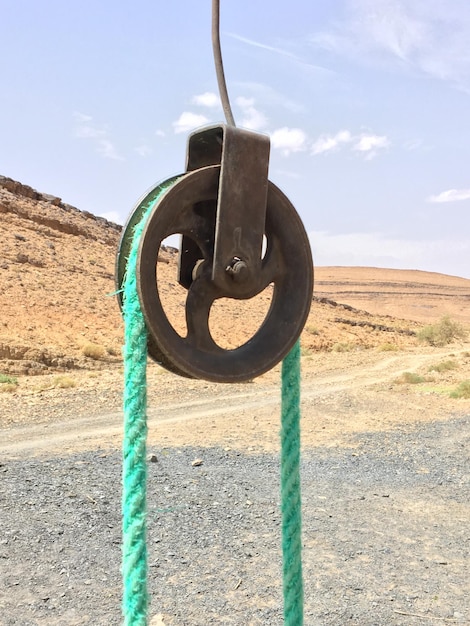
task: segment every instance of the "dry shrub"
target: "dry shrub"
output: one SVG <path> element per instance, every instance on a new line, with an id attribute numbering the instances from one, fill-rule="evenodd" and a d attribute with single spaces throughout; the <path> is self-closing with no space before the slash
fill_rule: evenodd
<path id="1" fill-rule="evenodd" d="M 348 352 L 352 351 L 355 347 L 351 344 L 346 342 L 338 342 L 333 345 L 331 349 L 334 352 Z"/>
<path id="2" fill-rule="evenodd" d="M 16 383 L 2 383 L 0 386 L 0 393 L 4 392 L 5 393 L 9 393 L 14 392 L 18 389 L 18 384 Z"/>
<path id="3" fill-rule="evenodd" d="M 312 325 L 306 325 L 305 327 L 305 331 L 310 334 L 312 335 L 316 335 L 316 336 L 320 335 L 320 331 L 319 330 L 316 326 Z"/>
<path id="4" fill-rule="evenodd" d="M 9 393 L 16 391 L 18 387 L 18 381 L 16 377 L 11 376 L 4 374 L 0 374 L 0 392 Z"/>
<path id="5" fill-rule="evenodd" d="M 76 381 L 72 378 L 69 376 L 62 375 L 64 376 L 59 376 L 55 377 L 53 382 L 53 386 L 57 388 L 62 388 L 62 389 L 75 387 L 76 385 Z"/>
<path id="6" fill-rule="evenodd" d="M 417 334 L 418 340 L 419 340 L 432 346 L 442 347 L 458 339 L 464 340 L 468 334 L 465 328 L 459 323 L 454 321 L 448 316 L 444 316 L 437 324 L 424 326 Z"/>
<path id="7" fill-rule="evenodd" d="M 395 344 L 388 342 L 381 344 L 378 349 L 379 349 L 379 351 L 387 352 L 390 351 L 398 351 L 399 349 L 399 347 Z"/>
<path id="8" fill-rule="evenodd" d="M 103 359 L 106 353 L 105 349 L 102 345 L 91 343 L 87 343 L 82 348 L 82 352 L 84 356 L 97 360 Z"/>
<path id="9" fill-rule="evenodd" d="M 458 399 L 470 399 L 470 379 L 462 382 L 457 386 L 455 390 L 450 393 L 450 397 Z"/>
<path id="10" fill-rule="evenodd" d="M 458 364 L 454 361 L 450 360 L 446 361 L 445 361 L 429 366 L 428 371 L 432 372 L 433 371 L 441 373 L 447 371 L 453 370 L 458 368 Z"/>
<path id="11" fill-rule="evenodd" d="M 421 383 L 426 382 L 426 379 L 418 374 L 411 372 L 403 372 L 402 374 L 396 382 L 400 383 L 401 384 L 417 384 Z"/>

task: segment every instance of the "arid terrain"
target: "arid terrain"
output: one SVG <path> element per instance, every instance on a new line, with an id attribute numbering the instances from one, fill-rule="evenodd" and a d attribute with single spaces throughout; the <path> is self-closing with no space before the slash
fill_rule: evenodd
<path id="1" fill-rule="evenodd" d="M 305 460 L 306 625 L 470 624 L 468 425 L 470 398 L 451 396 L 470 379 L 470 343 L 464 333 L 440 347 L 419 340 L 424 325 L 438 325 L 445 315 L 463 330 L 470 329 L 470 280 L 422 271 L 348 267 L 319 267 L 315 269 L 315 295 L 302 338 L 302 443 Z M 114 264 L 121 228 L 15 181 L 0 176 L 0 221 L 2 228 L 0 267 L 0 406 L 2 490 L 0 494 L 5 537 L 0 546 L 0 625 L 119 624 L 119 572 L 114 563 L 109 576 L 98 552 L 110 528 L 119 525 L 119 452 L 122 436 L 122 322 L 114 291 Z M 266 505 L 276 512 L 276 495 L 242 497 L 237 491 L 242 483 L 248 494 L 251 475 L 261 494 L 275 478 L 279 445 L 279 367 L 247 384 L 225 385 L 180 378 L 149 362 L 148 375 L 149 448 L 161 461 L 154 465 L 156 485 L 165 454 L 168 490 L 186 502 L 177 489 L 207 488 L 200 502 L 223 503 L 228 516 L 204 531 L 205 546 L 214 532 L 219 538 L 201 572 L 175 565 L 161 574 L 175 597 L 152 587 L 154 624 L 281 624 L 277 552 L 269 543 L 278 530 L 275 512 L 255 552 L 251 569 L 238 570 L 246 545 L 257 544 Z M 232 348 L 246 341 L 267 312 L 271 296 L 268 290 L 249 303 L 219 302 L 211 316 L 211 328 L 221 347 Z M 167 314 L 176 326 L 183 322 L 183 291 L 176 283 L 177 252 L 168 247 L 159 258 L 158 271 Z M 53 536 L 62 517 L 86 535 L 94 554 L 83 561 L 86 578 L 70 565 L 50 565 L 48 553 L 60 544 L 68 564 L 85 548 Z M 164 548 L 168 564 L 180 548 L 205 557 L 183 532 Z M 214 585 L 226 604 L 193 593 L 198 576 Z M 107 515 L 101 508 L 103 484 L 114 493 Z M 222 536 L 239 530 L 240 546 L 226 547 Z M 226 482 L 223 493 L 218 491 L 216 477 L 203 467 L 216 467 Z M 50 484 L 57 493 L 75 493 L 47 505 Z M 94 521 L 96 538 L 87 532 L 81 506 Z M 160 541 L 173 532 L 155 525 L 149 532 Z M 226 458 L 237 478 L 233 487 L 220 459 Z M 206 459 L 196 479 L 190 459 Z M 80 471 L 92 465 L 104 473 L 91 478 Z M 189 473 L 172 483 L 180 461 Z M 152 544 L 152 559 L 159 560 L 159 542 Z M 167 510 L 168 502 L 152 501 L 150 506 Z M 230 579 L 230 589 L 219 590 L 223 577 Z M 183 514 L 171 524 L 190 523 Z M 239 509 L 226 499 L 232 490 Z M 224 564 L 217 563 L 217 549 L 223 553 Z M 113 554 L 120 553 L 113 532 Z M 360 476 L 351 465 L 357 462 L 362 468 Z M 359 543 L 348 548 L 352 534 Z M 369 500 L 371 509 L 357 509 Z M 233 617 L 220 617 L 226 609 Z"/>

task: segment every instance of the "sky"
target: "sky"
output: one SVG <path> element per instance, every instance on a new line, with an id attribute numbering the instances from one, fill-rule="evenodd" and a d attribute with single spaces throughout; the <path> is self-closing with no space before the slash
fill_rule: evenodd
<path id="1" fill-rule="evenodd" d="M 221 39 L 228 89 L 237 125 L 271 135 L 270 180 L 283 190 L 299 212 L 310 238 L 315 265 L 368 266 L 433 271 L 470 278 L 470 2 L 466 0 L 333 0 L 329 2 L 260 0 L 221 0 Z M 195 128 L 224 121 L 212 57 L 210 0 L 172 2 L 89 0 L 0 0 L 0 174 L 62 198 L 64 202 L 122 224 L 146 189 L 184 170 L 187 136 Z"/>

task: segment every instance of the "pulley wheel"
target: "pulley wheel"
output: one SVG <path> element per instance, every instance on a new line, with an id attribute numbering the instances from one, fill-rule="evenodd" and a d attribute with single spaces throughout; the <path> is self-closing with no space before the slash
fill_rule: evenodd
<path id="1" fill-rule="evenodd" d="M 163 191 L 170 187 L 178 180 L 179 176 L 174 176 L 158 184 L 143 195 L 136 204 L 127 221 L 123 228 L 116 258 L 115 272 L 116 292 L 119 306 L 122 310 L 123 298 L 122 290 L 127 268 L 127 264 L 131 249 L 134 229 L 140 222 L 144 214 L 156 201 Z M 167 360 L 154 340 L 153 336 L 149 333 L 148 340 L 148 353 L 151 358 L 172 372 L 185 377 L 193 377 L 181 370 Z"/>
<path id="2" fill-rule="evenodd" d="M 220 166 L 210 166 L 193 171 L 177 179 L 155 204 L 143 230 L 140 242 L 137 265 L 137 286 L 141 305 L 149 332 L 149 353 L 167 369 L 188 376 L 218 382 L 241 382 L 253 379 L 272 368 L 288 353 L 300 335 L 309 313 L 313 288 L 313 267 L 309 242 L 301 220 L 291 203 L 275 185 L 269 182 L 265 229 L 266 248 L 259 274 L 248 290 L 235 283 L 233 287 L 217 287 L 212 280 L 212 272 Z M 171 324 L 165 312 L 158 286 L 158 252 L 163 241 L 173 234 L 182 234 L 186 240 L 192 241 L 199 251 L 199 258 L 194 265 L 185 303 L 186 334 L 182 336 Z M 209 317 L 212 305 L 218 298 L 249 299 L 263 291 L 269 285 L 274 285 L 270 308 L 263 322 L 246 343 L 234 349 L 224 349 L 215 342 L 209 329 Z M 233 272 L 233 267 L 226 270 Z"/>
<path id="3" fill-rule="evenodd" d="M 123 287 L 127 264 L 131 249 L 134 229 L 138 225 L 147 209 L 151 206 L 165 189 L 170 187 L 174 182 L 178 180 L 179 176 L 174 176 L 158 184 L 146 192 L 139 200 L 136 204 L 122 230 L 116 258 L 115 273 L 116 293 L 118 300 L 119 306 L 122 310 L 123 297 L 122 299 L 122 287 Z"/>

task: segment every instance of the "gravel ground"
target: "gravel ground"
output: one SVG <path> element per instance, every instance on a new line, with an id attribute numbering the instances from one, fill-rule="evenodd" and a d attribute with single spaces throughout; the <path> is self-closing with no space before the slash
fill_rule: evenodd
<path id="1" fill-rule="evenodd" d="M 457 623 L 470 625 L 469 416 L 422 424 L 415 428 L 357 435 L 353 447 L 320 447 L 302 453 L 305 603 L 306 626 L 344 625 L 371 626 Z M 158 460 L 149 464 L 148 536 L 151 615 L 161 615 L 165 625 L 194 626 L 209 624 L 282 625 L 282 594 L 280 560 L 279 463 L 277 454 L 249 454 L 222 448 L 151 448 Z M 0 468 L 0 624 L 6 626 L 120 624 L 120 481 L 121 463 L 120 452 L 101 450 L 71 455 L 4 461 Z M 202 466 L 192 467 L 195 458 L 202 459 Z"/>

